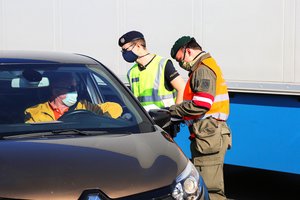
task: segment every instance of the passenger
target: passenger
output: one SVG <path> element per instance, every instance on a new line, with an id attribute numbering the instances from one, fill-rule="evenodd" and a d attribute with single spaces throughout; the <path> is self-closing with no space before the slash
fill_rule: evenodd
<path id="1" fill-rule="evenodd" d="M 146 42 L 143 34 L 137 31 L 130 31 L 120 37 L 118 43 L 122 50 L 122 55 L 125 61 L 131 63 L 135 62 L 135 63 L 128 72 L 127 76 L 132 91 L 147 111 L 148 110 L 154 108 L 160 108 L 169 107 L 175 103 L 181 103 L 182 99 L 185 82 L 174 67 L 171 60 L 163 58 L 160 56 L 149 52 L 146 47 Z"/>
<path id="2" fill-rule="evenodd" d="M 183 36 L 176 41 L 171 50 L 171 56 L 178 62 L 181 67 L 189 72 L 189 79 L 184 90 L 183 103 L 171 106 L 169 110 L 172 118 L 183 119 L 189 125 L 190 137 L 191 142 L 190 147 L 194 164 L 206 183 L 211 200 L 220 200 L 226 199 L 224 190 L 223 169 L 224 159 L 226 151 L 231 145 L 231 133 L 226 123 L 229 113 L 229 97 L 226 84 L 223 78 L 221 70 L 210 54 L 202 50 L 201 46 L 197 43 L 195 39 L 189 36 Z"/>
<path id="3" fill-rule="evenodd" d="M 97 105 L 91 103 L 86 100 L 77 101 L 78 94 L 76 81 L 70 73 L 62 73 L 58 74 L 55 74 L 50 81 L 51 87 L 52 96 L 49 101 L 30 107 L 25 110 L 25 123 L 44 122 L 57 120 L 65 113 L 71 110 L 76 110 L 81 109 L 88 110 L 100 115 L 105 115 L 114 118 L 118 118 L 123 112 L 122 108 L 119 104 L 112 102 L 108 102 Z"/>

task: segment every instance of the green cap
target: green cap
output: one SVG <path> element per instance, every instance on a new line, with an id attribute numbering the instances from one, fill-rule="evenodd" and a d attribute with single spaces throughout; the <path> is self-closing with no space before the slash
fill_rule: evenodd
<path id="1" fill-rule="evenodd" d="M 181 48 L 189 43 L 194 40 L 196 40 L 192 37 L 188 36 L 183 36 L 177 40 L 174 44 L 171 50 L 171 57 L 175 59 L 176 55 L 180 48 Z"/>

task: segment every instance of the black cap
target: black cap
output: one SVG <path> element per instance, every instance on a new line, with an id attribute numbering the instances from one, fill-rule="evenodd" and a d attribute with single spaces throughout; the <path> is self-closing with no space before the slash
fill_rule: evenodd
<path id="1" fill-rule="evenodd" d="M 124 35 L 120 37 L 118 43 L 121 48 L 124 44 L 125 44 L 130 42 L 134 40 L 144 38 L 143 34 L 137 31 L 131 31 L 124 34 Z"/>
<path id="2" fill-rule="evenodd" d="M 177 40 L 174 44 L 171 50 L 171 57 L 175 59 L 176 55 L 180 48 L 184 47 L 184 46 L 193 41 L 194 41 L 196 40 L 192 37 L 188 36 L 183 36 Z"/>

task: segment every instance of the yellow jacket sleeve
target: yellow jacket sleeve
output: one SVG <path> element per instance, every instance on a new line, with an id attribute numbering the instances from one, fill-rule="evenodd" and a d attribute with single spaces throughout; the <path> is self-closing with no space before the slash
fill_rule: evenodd
<path id="1" fill-rule="evenodd" d="M 101 104 L 100 105 L 101 110 L 102 108 L 103 113 L 104 113 L 108 112 L 109 114 L 112 118 L 116 118 L 120 117 L 123 111 L 122 107 L 117 103 L 113 102 L 106 102 Z"/>
<path id="2" fill-rule="evenodd" d="M 122 107 L 117 103 L 113 102 L 107 102 L 100 104 L 93 104 L 85 100 L 79 102 L 76 108 L 77 109 L 84 109 L 89 110 L 97 114 L 106 114 L 106 113 L 113 118 L 117 118 L 120 117 L 123 111 Z"/>

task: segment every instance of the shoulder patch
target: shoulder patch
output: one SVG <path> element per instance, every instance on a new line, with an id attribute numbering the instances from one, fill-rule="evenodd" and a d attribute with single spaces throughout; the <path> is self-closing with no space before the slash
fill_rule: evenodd
<path id="1" fill-rule="evenodd" d="M 131 79 L 132 83 L 137 82 L 139 82 L 139 77 L 135 77 L 137 78 L 133 78 Z"/>
<path id="2" fill-rule="evenodd" d="M 206 90 L 208 90 L 210 86 L 210 80 L 208 79 L 201 79 L 200 84 L 201 89 Z"/>

